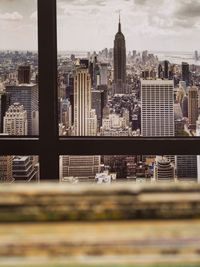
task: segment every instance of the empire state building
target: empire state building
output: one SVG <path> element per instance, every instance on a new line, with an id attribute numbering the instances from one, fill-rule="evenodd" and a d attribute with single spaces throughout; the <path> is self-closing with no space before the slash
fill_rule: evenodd
<path id="1" fill-rule="evenodd" d="M 114 93 L 117 94 L 125 94 L 126 92 L 126 51 L 125 38 L 122 32 L 121 31 L 121 27 L 120 16 L 119 19 L 118 31 L 115 36 L 114 45 Z"/>

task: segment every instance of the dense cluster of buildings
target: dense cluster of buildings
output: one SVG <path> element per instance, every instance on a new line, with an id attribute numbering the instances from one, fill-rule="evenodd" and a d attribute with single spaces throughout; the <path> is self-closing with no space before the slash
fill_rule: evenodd
<path id="1" fill-rule="evenodd" d="M 1 55 L 4 63 L 0 70 L 1 75 L 0 102 L 0 134 L 3 135 L 17 136 L 38 135 L 39 124 L 38 97 L 37 66 L 37 62 L 35 54 L 30 52 L 25 53 L 13 52 L 8 52 L 5 54 Z M 39 161 L 37 156 L 0 156 L 0 182 L 34 182 L 39 181 Z M 23 65 L 16 65 L 23 61 Z M 7 67 L 5 71 L 5 66 Z"/>
<path id="2" fill-rule="evenodd" d="M 105 49 L 99 52 L 88 53 L 85 58 L 74 55 L 68 56 L 63 53 L 58 56 L 58 81 L 57 79 L 59 134 L 63 136 L 134 136 L 155 137 L 162 136 L 166 137 L 173 136 L 200 136 L 200 119 L 199 115 L 200 103 L 199 91 L 200 85 L 200 67 L 184 62 L 180 65 L 171 63 L 166 60 L 161 62 L 155 55 L 146 51 L 140 52 L 134 51 L 126 53 L 126 42 L 119 19 L 118 30 L 115 36 L 113 49 Z M 116 182 L 120 180 L 140 182 L 155 182 L 197 181 L 200 162 L 199 156 L 173 156 L 167 155 L 160 157 L 155 155 L 143 156 L 130 155 L 116 156 L 78 156 L 62 155 L 60 159 L 60 181 L 65 182 Z M 10 135 L 38 135 L 38 74 L 36 53 L 8 52 L 0 52 L 2 63 L 0 70 L 0 133 Z M 38 157 L 0 157 L 0 181 L 35 181 L 39 180 L 38 169 Z M 195 53 L 196 59 L 199 53 Z"/>

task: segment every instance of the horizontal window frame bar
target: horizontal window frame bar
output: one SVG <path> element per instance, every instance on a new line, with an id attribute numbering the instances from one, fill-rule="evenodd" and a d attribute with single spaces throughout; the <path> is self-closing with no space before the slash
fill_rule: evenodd
<path id="1" fill-rule="evenodd" d="M 58 143 L 58 150 L 60 155 L 67 153 L 71 155 L 117 155 L 153 155 L 162 155 L 166 154 L 173 155 L 200 155 L 200 137 L 149 137 L 85 137 L 81 137 L 65 138 L 61 137 Z"/>
<path id="2" fill-rule="evenodd" d="M 37 138 L 22 137 L 20 138 L 14 137 L 16 138 L 0 138 L 0 156 L 13 155 L 38 155 L 39 153 L 39 139 Z"/>
<path id="3" fill-rule="evenodd" d="M 15 137 L 11 138 L 0 138 L 0 155 L 42 155 L 48 157 L 48 151 L 51 150 L 51 154 L 60 155 L 126 155 L 153 155 L 151 154 L 160 155 L 166 154 L 173 155 L 200 155 L 200 137 L 170 137 L 166 138 L 160 137 L 132 137 L 128 138 L 118 137 L 84 137 L 60 138 L 59 140 L 52 142 L 45 142 L 39 138 L 21 137 Z"/>

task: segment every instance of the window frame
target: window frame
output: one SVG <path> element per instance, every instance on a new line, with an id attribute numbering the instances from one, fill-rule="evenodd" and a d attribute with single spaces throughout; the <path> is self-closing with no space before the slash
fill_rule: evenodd
<path id="1" fill-rule="evenodd" d="M 40 177 L 41 181 L 49 180 L 54 181 L 59 181 L 59 156 L 64 154 L 77 155 L 134 155 L 138 154 L 149 155 L 161 155 L 165 154 L 172 155 L 196 155 L 200 154 L 200 137 L 59 137 L 58 128 L 58 114 L 57 77 L 57 19 L 56 0 L 37 0 L 38 20 L 38 59 L 39 81 L 39 136 L 24 136 L 16 137 L 0 136 L 0 155 L 35 155 L 39 156 L 40 168 Z"/>

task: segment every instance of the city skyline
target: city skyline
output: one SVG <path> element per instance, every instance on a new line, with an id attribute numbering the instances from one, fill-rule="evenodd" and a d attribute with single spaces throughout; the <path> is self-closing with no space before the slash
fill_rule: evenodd
<path id="1" fill-rule="evenodd" d="M 58 50 L 100 50 L 105 47 L 113 47 L 113 35 L 116 31 L 118 19 L 119 10 L 121 10 L 121 18 L 123 25 L 123 29 L 127 42 L 127 50 L 146 50 L 144 49 L 153 50 L 190 51 L 197 50 L 197 44 L 200 40 L 200 20 L 198 17 L 200 10 L 200 0 L 194 0 L 172 1 L 169 6 L 167 0 L 152 0 L 154 1 L 141 0 L 62 0 L 57 1 L 58 19 Z M 36 0 L 1 0 L 0 7 L 0 26 L 2 41 L 0 45 L 0 49 L 29 50 L 37 50 L 37 25 Z"/>

